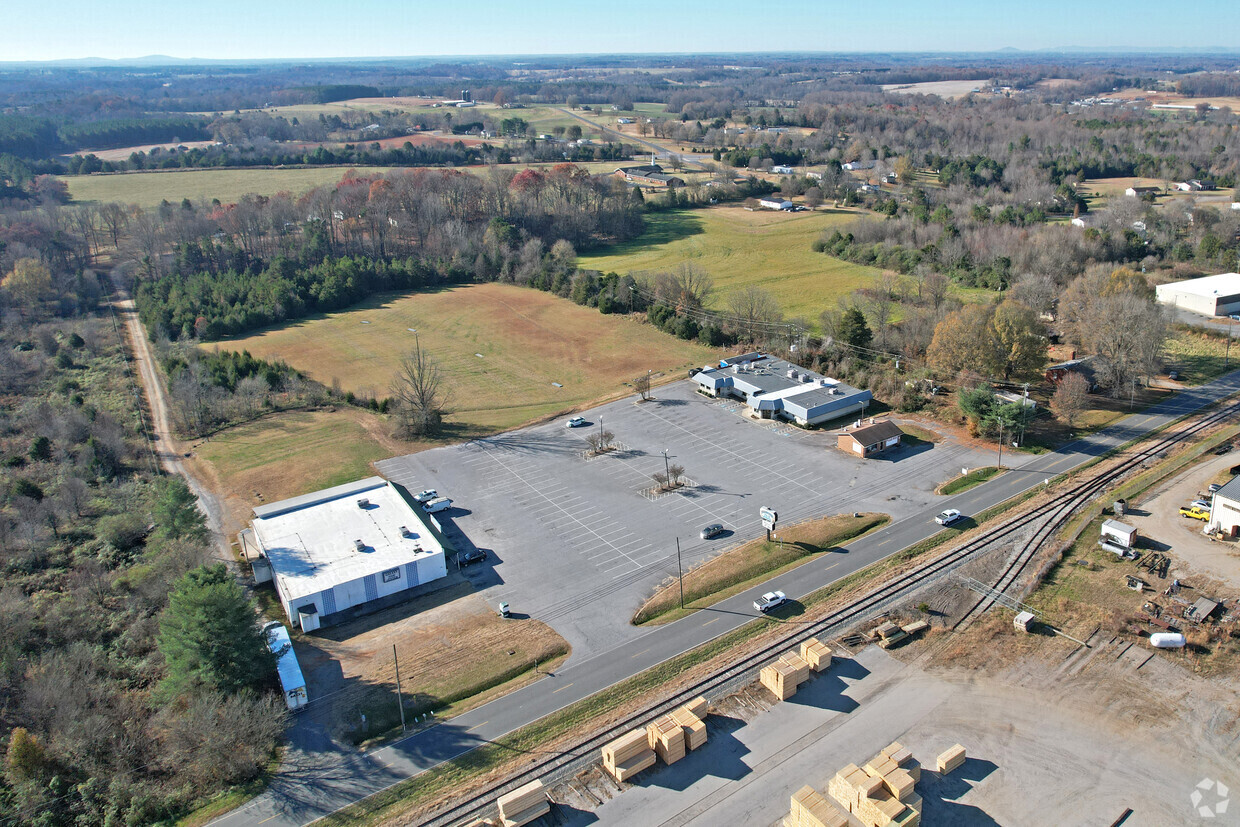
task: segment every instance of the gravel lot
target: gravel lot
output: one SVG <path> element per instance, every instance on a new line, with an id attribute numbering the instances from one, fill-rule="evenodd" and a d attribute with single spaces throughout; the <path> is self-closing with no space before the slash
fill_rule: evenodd
<path id="1" fill-rule="evenodd" d="M 908 664 L 873 646 L 806 683 L 794 697 L 744 721 L 732 717 L 741 704 L 723 704 L 724 715 L 711 715 L 709 744 L 671 767 L 661 765 L 595 809 L 563 807 L 558 822 L 573 825 L 778 825 L 788 810 L 790 795 L 806 783 L 823 792 L 833 772 L 848 763 L 861 764 L 894 739 L 909 747 L 924 768 L 916 790 L 925 800 L 923 824 L 968 827 L 987 825 L 1110 825 L 1131 807 L 1125 826 L 1236 823 L 1234 817 L 1199 819 L 1189 799 L 1198 782 L 1209 777 L 1238 790 L 1234 697 L 1235 686 L 1203 681 L 1156 657 L 1144 662 L 1144 651 L 1120 656 L 1102 640 L 1093 650 L 1080 650 L 1062 641 L 1038 639 L 1037 649 L 998 673 L 923 666 L 924 658 Z M 935 756 L 958 741 L 970 755 L 963 768 L 943 777 L 933 771 Z M 916 656 L 918 650 L 906 647 L 900 657 Z M 1204 803 L 1216 802 L 1212 790 Z"/>
<path id="2" fill-rule="evenodd" d="M 754 422 L 741 416 L 739 403 L 705 399 L 686 381 L 657 389 L 658 400 L 638 404 L 631 397 L 585 413 L 589 427 L 568 429 L 564 419 L 486 439 L 387 460 L 376 465 L 383 475 L 415 491 L 431 487 L 456 501 L 453 510 L 439 515 L 453 543 L 487 549 L 489 560 L 464 572 L 490 602 L 509 601 L 514 611 L 546 621 L 570 642 L 576 655 L 603 652 L 645 633 L 627 622 L 644 598 L 677 571 L 677 539 L 685 568 L 760 534 L 759 506 L 772 506 L 785 525 L 829 514 L 865 511 L 888 513 L 896 520 L 924 509 L 937 499 L 933 487 L 967 467 L 993 462 L 992 454 L 952 441 L 905 448 L 886 457 L 864 461 L 837 451 L 833 432 L 805 432 L 783 424 Z M 652 474 L 665 470 L 664 449 L 669 462 L 683 466 L 691 485 L 674 493 L 651 497 Z M 614 433 L 623 450 L 586 460 L 587 433 L 601 426 Z M 708 542 L 698 539 L 700 527 L 716 521 L 727 527 L 724 535 Z"/>

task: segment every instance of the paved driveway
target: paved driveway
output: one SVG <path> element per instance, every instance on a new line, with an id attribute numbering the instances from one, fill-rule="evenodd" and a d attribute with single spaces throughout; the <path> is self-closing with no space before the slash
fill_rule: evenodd
<path id="1" fill-rule="evenodd" d="M 925 509 L 937 499 L 933 488 L 965 467 L 994 462 L 994 454 L 951 441 L 902 449 L 886 457 L 862 460 L 835 449 L 835 435 L 743 418 L 739 402 L 706 399 L 685 382 L 658 389 L 658 400 L 638 404 L 629 398 L 586 413 L 587 427 L 568 429 L 562 420 L 486 439 L 379 462 L 381 474 L 416 491 L 430 487 L 453 499 L 457 508 L 440 516 L 451 539 L 463 548 L 472 545 L 489 550 L 488 562 L 465 571 L 491 602 L 508 601 L 513 610 L 548 622 L 574 646 L 574 659 L 613 648 L 641 634 L 627 622 L 656 585 L 677 573 L 677 540 L 686 569 L 762 532 L 757 510 L 764 505 L 777 509 L 782 524 L 853 511 L 885 512 L 898 520 Z M 690 484 L 674 493 L 655 495 L 652 475 L 672 464 L 683 466 Z M 601 427 L 613 432 L 622 449 L 586 460 L 587 434 Z M 701 527 L 721 522 L 726 534 L 707 542 L 698 538 Z"/>

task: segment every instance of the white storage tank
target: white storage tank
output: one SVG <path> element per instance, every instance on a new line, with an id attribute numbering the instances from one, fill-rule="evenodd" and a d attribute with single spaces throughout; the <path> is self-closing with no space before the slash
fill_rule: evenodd
<path id="1" fill-rule="evenodd" d="M 1184 635 L 1177 633 L 1156 633 L 1149 636 L 1150 643 L 1153 647 L 1166 649 L 1183 648 L 1186 642 Z"/>

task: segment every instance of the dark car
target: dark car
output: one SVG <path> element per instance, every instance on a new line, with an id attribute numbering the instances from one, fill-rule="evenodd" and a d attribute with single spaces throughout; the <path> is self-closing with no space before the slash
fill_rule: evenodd
<path id="1" fill-rule="evenodd" d="M 1233 447 L 1232 443 L 1225 443 L 1220 445 L 1214 450 L 1214 454 L 1219 455 L 1223 455 L 1231 451 Z"/>
<path id="2" fill-rule="evenodd" d="M 725 527 L 721 524 L 715 523 L 704 527 L 700 533 L 700 538 L 704 540 L 708 540 L 725 533 Z"/>
<path id="3" fill-rule="evenodd" d="M 482 549 L 474 548 L 460 553 L 457 556 L 458 565 L 463 567 L 470 564 L 484 561 L 487 556 L 486 551 Z"/>

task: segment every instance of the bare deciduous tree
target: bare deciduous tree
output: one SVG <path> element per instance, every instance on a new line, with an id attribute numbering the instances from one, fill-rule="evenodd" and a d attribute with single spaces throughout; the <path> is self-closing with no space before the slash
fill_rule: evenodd
<path id="1" fill-rule="evenodd" d="M 443 385 L 443 375 L 437 364 L 417 345 L 402 360 L 390 388 L 395 406 L 394 415 L 397 425 L 397 434 L 404 438 L 433 435 L 439 432 L 446 412 L 447 392 Z"/>
<path id="2" fill-rule="evenodd" d="M 1060 381 L 1050 401 L 1050 406 L 1053 413 L 1070 428 L 1074 427 L 1078 416 L 1086 409 L 1089 383 L 1085 377 L 1076 372 L 1069 372 Z"/>

